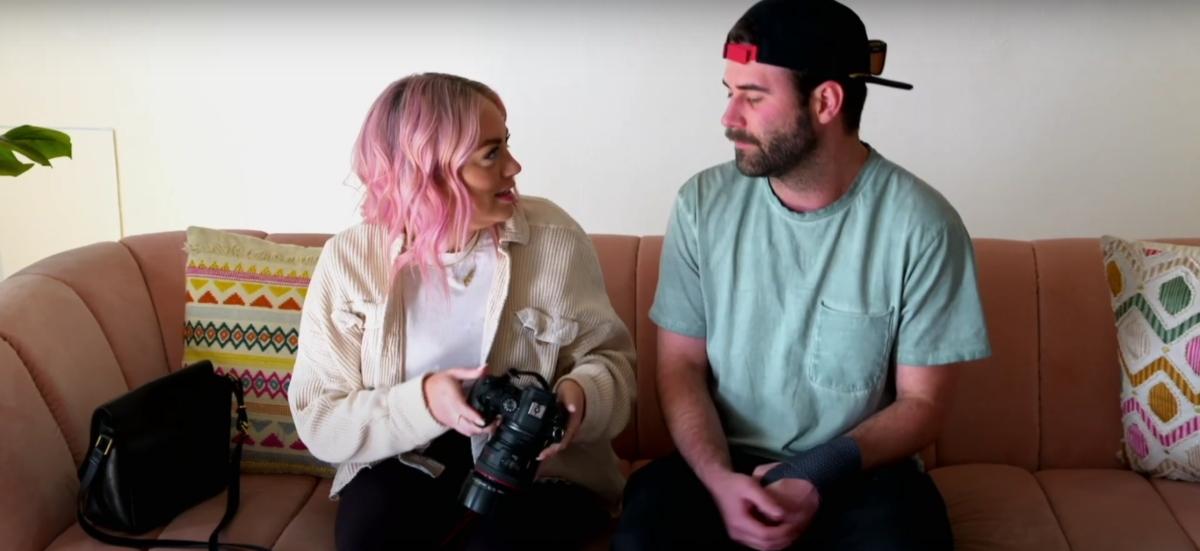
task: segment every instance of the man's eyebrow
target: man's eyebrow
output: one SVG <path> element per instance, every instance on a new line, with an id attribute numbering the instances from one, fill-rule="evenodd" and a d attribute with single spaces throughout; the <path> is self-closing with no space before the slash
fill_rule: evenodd
<path id="1" fill-rule="evenodd" d="M 751 91 L 765 93 L 770 93 L 769 88 L 760 85 L 754 84 L 744 84 L 733 87 L 740 91 Z M 731 88 L 726 81 L 722 80 L 722 83 L 727 89 Z"/>

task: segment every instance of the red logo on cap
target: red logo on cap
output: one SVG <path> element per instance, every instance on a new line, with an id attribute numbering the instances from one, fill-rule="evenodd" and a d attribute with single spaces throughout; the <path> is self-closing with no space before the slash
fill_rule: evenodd
<path id="1" fill-rule="evenodd" d="M 725 46 L 724 58 L 742 64 L 747 64 L 753 61 L 757 61 L 758 47 L 752 44 L 740 43 L 727 43 Z"/>

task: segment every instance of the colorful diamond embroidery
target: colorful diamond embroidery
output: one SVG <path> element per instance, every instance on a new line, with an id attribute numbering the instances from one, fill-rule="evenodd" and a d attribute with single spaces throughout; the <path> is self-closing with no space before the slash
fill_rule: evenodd
<path id="1" fill-rule="evenodd" d="M 321 248 L 283 245 L 255 238 L 192 227 L 188 233 L 186 280 L 186 312 L 183 330 L 185 364 L 207 359 L 213 362 L 218 373 L 232 377 L 242 384 L 249 423 L 243 449 L 243 472 L 317 475 L 332 478 L 335 468 L 314 458 L 299 438 L 287 399 L 292 367 L 300 344 L 299 333 L 300 316 L 310 278 Z"/>

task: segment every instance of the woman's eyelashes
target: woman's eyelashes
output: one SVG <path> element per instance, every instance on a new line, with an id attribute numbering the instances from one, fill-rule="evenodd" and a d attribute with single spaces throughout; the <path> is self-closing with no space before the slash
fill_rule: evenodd
<path id="1" fill-rule="evenodd" d="M 488 161 L 493 161 L 498 158 L 502 147 L 501 145 L 495 145 L 488 149 L 483 158 Z M 503 149 L 508 149 L 511 135 L 506 136 L 503 145 Z"/>

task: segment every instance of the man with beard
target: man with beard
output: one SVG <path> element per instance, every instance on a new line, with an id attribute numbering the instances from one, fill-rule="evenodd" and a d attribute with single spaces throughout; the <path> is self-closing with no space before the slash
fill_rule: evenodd
<path id="1" fill-rule="evenodd" d="M 953 543 L 943 499 L 915 456 L 940 433 L 959 364 L 991 355 L 977 287 L 973 245 L 956 211 L 937 191 L 860 140 L 858 130 L 868 82 L 905 89 L 912 86 L 879 78 L 885 44 L 868 40 L 863 22 L 850 9 L 831 0 L 765 0 L 750 8 L 727 35 L 724 81 L 730 96 L 722 122 L 735 147 L 735 160 L 698 173 L 680 190 L 664 243 L 659 284 L 651 316 L 658 326 L 658 391 L 665 419 L 678 451 L 635 472 L 627 485 L 623 518 L 612 543 L 617 550 L 742 548 L 771 549 L 952 549 Z"/>

